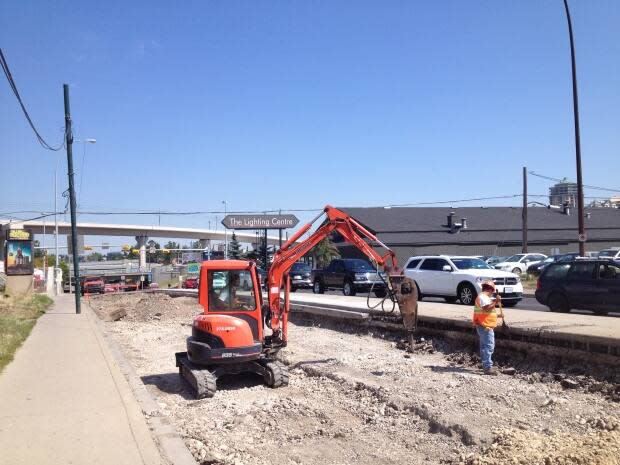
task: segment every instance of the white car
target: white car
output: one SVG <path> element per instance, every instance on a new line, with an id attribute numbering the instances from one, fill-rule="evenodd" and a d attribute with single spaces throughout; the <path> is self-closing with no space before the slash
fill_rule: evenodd
<path id="1" fill-rule="evenodd" d="M 404 267 L 404 274 L 416 282 L 418 289 L 420 301 L 423 297 L 442 297 L 448 302 L 452 303 L 458 300 L 465 305 L 473 305 L 477 296 L 481 291 L 481 284 L 486 281 L 493 280 L 496 286 L 496 290 L 501 296 L 505 306 L 511 307 L 515 305 L 522 299 L 523 289 L 520 277 L 512 273 L 493 269 L 483 261 L 475 257 L 439 255 L 440 256 L 419 256 L 409 258 Z"/>
<path id="2" fill-rule="evenodd" d="M 517 254 L 513 255 L 502 262 L 495 264 L 494 267 L 497 270 L 508 271 L 517 274 L 522 274 L 526 272 L 528 267 L 538 263 L 546 259 L 548 257 L 543 254 L 534 253 L 532 254 Z"/>
<path id="3" fill-rule="evenodd" d="M 620 247 L 614 247 L 607 249 L 603 250 L 598 253 L 598 258 L 605 258 L 620 259 Z"/>

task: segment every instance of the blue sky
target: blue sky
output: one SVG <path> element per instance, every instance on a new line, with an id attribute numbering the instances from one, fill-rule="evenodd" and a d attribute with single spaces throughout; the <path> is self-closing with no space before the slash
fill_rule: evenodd
<path id="1" fill-rule="evenodd" d="M 80 205 L 89 210 L 220 210 L 225 198 L 229 210 L 246 210 L 314 208 L 325 205 L 370 206 L 513 194 L 521 192 L 521 166 L 547 175 L 575 177 L 569 45 L 562 0 L 500 1 L 285 1 L 84 2 L 56 1 L 5 2 L 0 17 L 0 42 L 30 113 L 44 137 L 53 145 L 61 142 L 63 121 L 62 83 L 70 83 L 75 136 L 97 138 L 97 144 L 87 146 L 83 170 L 81 145 L 75 144 L 76 185 L 82 184 Z M 614 0 L 571 1 L 576 44 L 580 99 L 584 182 L 619 189 L 620 148 L 620 3 Z M 53 171 L 57 155 L 65 174 L 66 158 L 39 147 L 3 77 L 0 86 L 0 152 L 5 168 L 15 161 L 27 168 L 21 175 L 6 173 L 0 183 L 0 212 L 53 208 Z M 170 225 L 205 227 L 212 216 L 162 218 Z M 156 217 L 87 217 L 81 220 L 154 224 Z M 550 183 L 530 178 L 530 193 L 545 194 Z M 483 202 L 488 205 L 519 205 L 520 199 Z"/>

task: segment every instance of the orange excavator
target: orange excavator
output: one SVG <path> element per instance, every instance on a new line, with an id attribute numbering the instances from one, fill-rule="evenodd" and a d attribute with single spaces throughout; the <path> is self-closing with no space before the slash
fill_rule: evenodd
<path id="1" fill-rule="evenodd" d="M 202 262 L 198 298 L 205 312 L 196 317 L 192 326 L 192 335 L 187 340 L 187 351 L 175 353 L 176 363 L 180 374 L 191 386 L 197 398 L 213 397 L 217 389 L 216 382 L 220 376 L 251 372 L 262 376 L 267 386 L 275 388 L 287 385 L 289 377 L 287 367 L 275 357 L 287 344 L 290 283 L 288 272 L 292 265 L 333 232 L 338 232 L 344 239 L 358 248 L 378 266 L 385 270 L 387 292 L 384 301 L 390 299 L 394 308 L 398 306 L 404 326 L 412 343 L 417 319 L 417 287 L 398 268 L 395 254 L 363 225 L 342 211 L 327 205 L 323 212 L 294 234 L 275 254 L 266 279 L 267 302 L 263 302 L 260 279 L 254 262 L 242 260 L 218 260 Z M 326 218 L 308 238 L 300 240 L 324 214 Z M 374 249 L 371 241 L 387 251 L 382 255 Z"/>

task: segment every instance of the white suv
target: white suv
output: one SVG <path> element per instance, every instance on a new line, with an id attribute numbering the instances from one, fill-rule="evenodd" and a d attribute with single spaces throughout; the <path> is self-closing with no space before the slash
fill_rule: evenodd
<path id="1" fill-rule="evenodd" d="M 515 305 L 522 299 L 523 289 L 519 276 L 512 273 L 495 270 L 480 259 L 474 257 L 438 255 L 440 256 L 419 256 L 409 258 L 404 267 L 404 274 L 416 282 L 419 294 L 419 301 L 424 297 L 442 297 L 448 302 L 452 303 L 458 300 L 465 305 L 473 305 L 476 297 L 481 290 L 481 284 L 486 281 L 493 280 L 505 306 L 511 307 Z"/>
<path id="2" fill-rule="evenodd" d="M 517 254 L 513 255 L 502 262 L 495 264 L 494 268 L 498 270 L 509 271 L 516 274 L 521 274 L 526 272 L 528 267 L 545 260 L 547 256 L 543 254 L 534 253 L 532 254 Z"/>
<path id="3" fill-rule="evenodd" d="M 598 258 L 605 258 L 620 259 L 620 247 L 614 247 L 607 249 L 603 250 L 598 253 Z"/>

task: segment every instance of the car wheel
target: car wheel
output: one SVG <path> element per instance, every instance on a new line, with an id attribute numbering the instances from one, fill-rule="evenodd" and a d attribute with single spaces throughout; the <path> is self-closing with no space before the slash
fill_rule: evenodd
<path id="1" fill-rule="evenodd" d="M 461 304 L 466 305 L 473 305 L 477 296 L 477 292 L 473 285 L 468 283 L 461 285 L 457 292 L 460 300 Z"/>
<path id="2" fill-rule="evenodd" d="M 548 302 L 548 306 L 551 312 L 565 313 L 569 312 L 570 308 L 569 304 L 565 296 L 557 292 L 552 294 L 549 298 Z"/>
<path id="3" fill-rule="evenodd" d="M 316 280 L 313 285 L 313 293 L 318 294 L 323 294 L 324 292 L 324 287 L 322 283 L 318 280 Z"/>
<path id="4" fill-rule="evenodd" d="M 519 275 L 522 273 L 521 269 L 517 267 L 516 267 L 512 269 L 512 273 Z"/>
<path id="5" fill-rule="evenodd" d="M 386 290 L 384 289 L 378 289 L 374 291 L 375 296 L 378 298 L 384 298 L 387 294 Z"/>
<path id="6" fill-rule="evenodd" d="M 343 294 L 346 296 L 355 296 L 356 292 L 354 287 L 353 285 L 350 281 L 346 281 L 343 286 Z"/>
<path id="7" fill-rule="evenodd" d="M 290 290 L 291 294 L 292 293 L 296 292 L 297 288 L 295 287 L 291 287 Z"/>
<path id="8" fill-rule="evenodd" d="M 448 303 L 455 303 L 457 299 L 456 297 L 444 297 L 444 300 Z"/>

